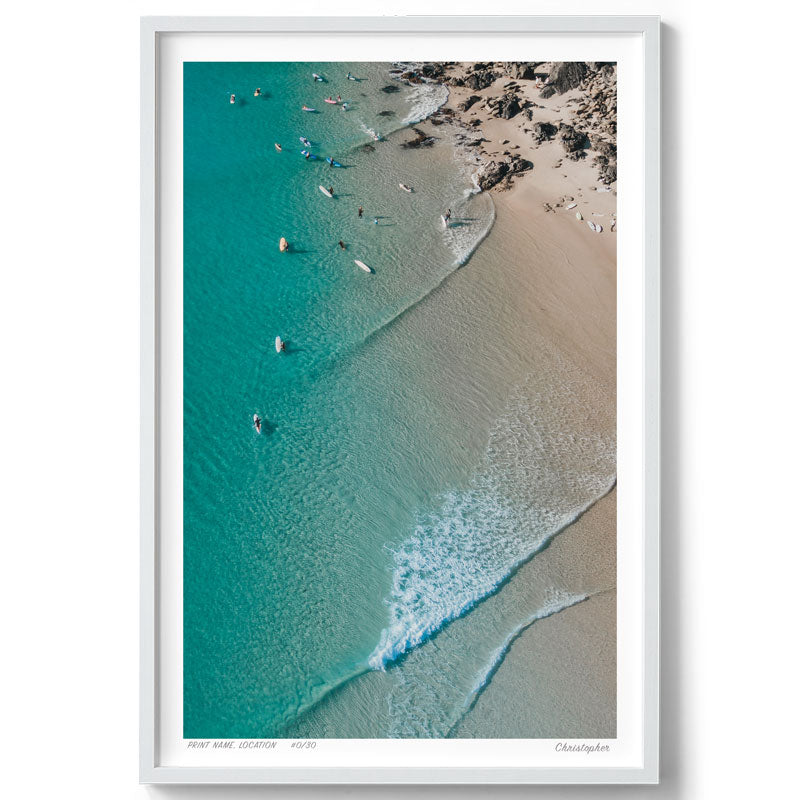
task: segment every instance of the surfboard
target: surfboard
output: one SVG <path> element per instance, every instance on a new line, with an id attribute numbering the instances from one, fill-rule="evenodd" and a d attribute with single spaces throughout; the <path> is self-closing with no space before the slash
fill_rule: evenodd
<path id="1" fill-rule="evenodd" d="M 363 262 L 359 260 L 355 260 L 354 263 L 360 268 L 366 272 L 371 273 L 373 272 L 373 270 Z"/>
<path id="2" fill-rule="evenodd" d="M 327 163 L 328 163 L 334 167 L 342 167 L 342 165 L 338 162 L 334 160 L 330 157 L 326 157 L 326 159 Z"/>
<path id="3" fill-rule="evenodd" d="M 571 203 L 566 207 L 568 210 L 576 207 L 577 205 L 577 203 Z"/>
<path id="4" fill-rule="evenodd" d="M 319 189 L 319 190 L 328 197 L 332 199 L 333 195 L 328 189 L 321 185 L 320 184 Z"/>
<path id="5" fill-rule="evenodd" d="M 309 151 L 307 150 L 302 150 L 301 153 L 304 157 L 306 157 L 310 160 L 317 160 L 318 157 Z"/>
<path id="6" fill-rule="evenodd" d="M 448 228 L 448 222 L 444 215 L 441 215 L 441 219 L 443 228 L 446 229 Z"/>
<path id="7" fill-rule="evenodd" d="M 403 183 L 399 183 L 399 187 L 410 194 L 413 191 L 412 188 Z"/>
<path id="8" fill-rule="evenodd" d="M 325 103 L 337 105 L 338 103 L 338 101 L 332 99 L 326 98 L 324 101 Z"/>
<path id="9" fill-rule="evenodd" d="M 583 217 L 580 211 L 577 211 L 575 215 L 577 220 L 582 221 L 583 219 Z"/>
<path id="10" fill-rule="evenodd" d="M 282 349 L 283 345 L 283 342 L 280 336 L 276 336 L 275 341 L 275 346 L 276 352 L 280 353 Z"/>
<path id="11" fill-rule="evenodd" d="M 316 112 L 316 109 L 311 107 L 303 106 L 302 109 L 303 111 L 308 112 Z"/>
<path id="12" fill-rule="evenodd" d="M 282 150 L 282 148 L 280 144 L 279 143 L 275 143 L 275 149 L 279 152 L 283 151 Z"/>
<path id="13" fill-rule="evenodd" d="M 261 434 L 261 422 L 256 414 L 254 414 L 253 417 L 253 424 L 255 429 L 257 433 Z"/>
<path id="14" fill-rule="evenodd" d="M 300 142 L 307 147 L 311 147 L 311 142 L 306 137 L 302 136 L 298 138 Z"/>
<path id="15" fill-rule="evenodd" d="M 285 252 L 289 250 L 289 245 L 287 241 L 284 237 L 281 237 L 279 244 L 279 249 L 281 252 Z"/>

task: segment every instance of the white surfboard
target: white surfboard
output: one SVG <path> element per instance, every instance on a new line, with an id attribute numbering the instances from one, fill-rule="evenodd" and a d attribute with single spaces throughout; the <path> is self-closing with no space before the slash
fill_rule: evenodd
<path id="1" fill-rule="evenodd" d="M 410 194 L 413 191 L 412 188 L 403 183 L 399 183 L 399 187 Z"/>
<path id="2" fill-rule="evenodd" d="M 588 222 L 587 220 L 587 225 L 589 226 L 592 231 L 596 231 L 597 226 L 596 225 L 594 222 L 589 220 Z"/>
<path id="3" fill-rule="evenodd" d="M 571 203 L 565 208 L 569 209 L 567 210 L 575 208 L 577 205 L 577 203 Z"/>
<path id="4" fill-rule="evenodd" d="M 289 250 L 289 245 L 286 239 L 282 237 L 281 238 L 279 244 L 279 249 L 281 252 L 285 252 Z"/>
<path id="5" fill-rule="evenodd" d="M 254 427 L 257 433 L 261 434 L 261 422 L 258 417 L 257 414 L 253 414 L 253 421 Z"/>
<path id="6" fill-rule="evenodd" d="M 366 272 L 371 273 L 373 272 L 373 270 L 363 262 L 359 260 L 355 260 L 354 263 L 360 268 Z"/>
<path id="7" fill-rule="evenodd" d="M 443 228 L 446 229 L 448 228 L 448 222 L 444 215 L 441 215 L 441 219 Z"/>
<path id="8" fill-rule="evenodd" d="M 325 195 L 330 198 L 333 198 L 333 194 L 326 188 L 324 186 L 320 185 L 319 190 Z"/>
<path id="9" fill-rule="evenodd" d="M 283 348 L 283 344 L 284 344 L 280 336 L 276 336 L 275 342 L 275 346 L 276 352 L 280 353 Z"/>
<path id="10" fill-rule="evenodd" d="M 583 219 L 583 217 L 580 211 L 577 211 L 575 215 L 577 220 L 582 221 Z"/>

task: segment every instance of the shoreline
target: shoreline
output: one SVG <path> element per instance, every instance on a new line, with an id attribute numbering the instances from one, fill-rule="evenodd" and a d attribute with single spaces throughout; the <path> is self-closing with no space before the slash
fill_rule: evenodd
<path id="1" fill-rule="evenodd" d="M 462 151 L 479 159 L 478 176 L 494 176 L 498 161 L 510 165 L 507 175 L 487 189 L 495 205 L 496 217 L 493 227 L 472 255 L 481 262 L 516 258 L 528 262 L 523 289 L 530 303 L 532 326 L 598 382 L 615 416 L 616 351 L 616 181 L 605 181 L 589 152 L 575 161 L 565 157 L 567 148 L 555 137 L 537 142 L 529 132 L 534 122 L 572 126 L 586 98 L 579 88 L 543 100 L 535 79 L 516 79 L 517 95 L 532 106 L 534 121 L 517 114 L 509 119 L 490 115 L 490 102 L 503 98 L 507 78 L 481 90 L 448 84 L 449 99 L 427 121 L 441 119 L 458 127 Z M 565 569 L 589 593 L 601 593 L 531 625 L 510 646 L 470 710 L 451 733 L 455 736 L 615 737 L 616 733 L 616 488 L 586 514 L 555 537 L 551 546 L 525 565 L 518 578 L 533 583 L 556 564 L 555 573 Z M 518 718 L 518 730 L 509 725 L 508 709 L 512 706 L 527 709 Z M 585 708 L 590 708 L 593 726 L 584 723 Z M 533 166 L 516 172 L 514 165 L 528 161 Z M 465 72 L 460 64 L 452 70 L 459 79 Z M 603 230 L 593 231 L 586 221 L 599 223 Z M 597 569 L 598 551 L 603 568 Z M 539 257 L 525 259 L 532 251 Z"/>

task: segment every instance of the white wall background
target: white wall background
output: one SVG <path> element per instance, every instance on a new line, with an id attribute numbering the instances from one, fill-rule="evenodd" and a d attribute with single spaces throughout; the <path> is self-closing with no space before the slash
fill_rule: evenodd
<path id="1" fill-rule="evenodd" d="M 660 787 L 574 787 L 526 789 L 386 789 L 380 796 L 626 798 L 716 798 L 787 797 L 793 795 L 798 719 L 797 619 L 799 430 L 798 379 L 797 126 L 796 6 L 671 0 L 659 2 L 462 2 L 435 7 L 420 0 L 379 4 L 344 0 L 335 6 L 313 0 L 296 5 L 267 2 L 45 2 L 4 6 L 0 78 L 2 176 L 0 330 L 2 357 L 2 612 L 1 792 L 7 797 L 70 798 L 374 797 L 376 789 L 153 788 L 137 787 L 138 575 L 138 18 L 140 14 L 661 13 L 663 20 L 663 211 L 663 779 Z"/>

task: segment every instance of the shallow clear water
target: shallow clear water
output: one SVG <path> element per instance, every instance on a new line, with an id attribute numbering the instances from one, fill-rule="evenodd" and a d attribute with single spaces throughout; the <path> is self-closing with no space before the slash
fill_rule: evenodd
<path id="1" fill-rule="evenodd" d="M 414 681 L 414 659 L 438 640 L 430 638 L 495 591 L 514 568 L 575 513 L 606 490 L 614 474 L 613 440 L 607 423 L 599 435 L 590 418 L 578 437 L 537 411 L 554 403 L 525 390 L 531 366 L 523 355 L 498 351 L 494 343 L 520 322 L 503 316 L 501 291 L 479 297 L 459 292 L 466 261 L 493 224 L 492 199 L 474 192 L 472 176 L 447 127 L 419 126 L 439 138 L 431 149 L 403 149 L 408 124 L 444 102 L 441 86 L 406 87 L 391 81 L 388 64 L 187 63 L 184 73 L 184 729 L 186 737 L 359 736 L 446 735 L 496 646 L 477 629 L 468 634 L 486 643 L 459 667 L 458 692 L 437 692 L 436 725 L 409 724 L 397 688 Z M 374 675 L 362 699 L 349 688 L 347 707 L 329 711 L 344 687 L 363 685 L 356 675 Z M 522 608 L 501 622 L 500 641 L 531 613 Z M 304 159 L 299 136 L 308 137 L 317 160 Z M 351 105 L 347 112 L 322 100 L 340 94 Z M 444 231 L 439 215 L 451 207 L 455 226 Z M 265 420 L 261 435 L 251 426 L 254 412 Z M 286 353 L 275 353 L 275 336 L 287 340 Z M 357 257 L 375 270 L 370 276 L 353 264 Z M 319 185 L 334 187 L 333 200 L 320 193 Z M 290 241 L 290 252 L 279 253 L 279 238 Z M 327 76 L 327 83 L 313 82 L 312 71 Z M 324 163 L 327 155 L 343 164 L 339 169 Z M 373 142 L 369 130 L 381 132 L 385 141 Z M 372 715 L 367 696 L 384 711 Z"/>

